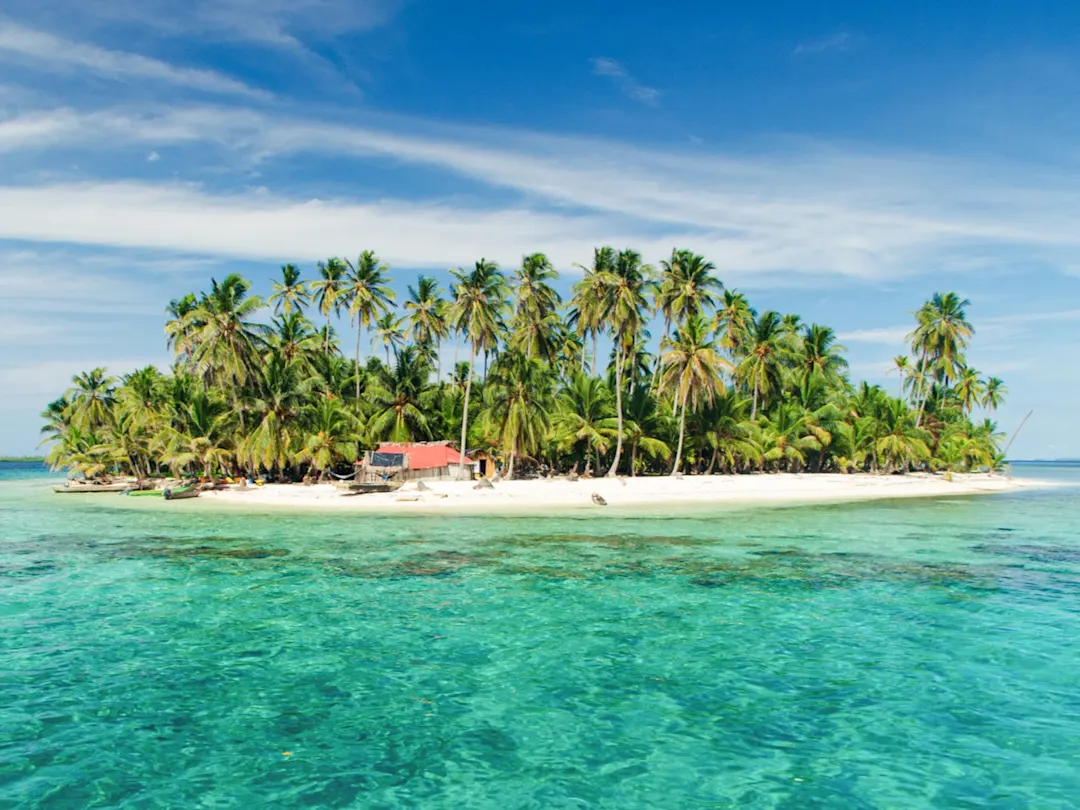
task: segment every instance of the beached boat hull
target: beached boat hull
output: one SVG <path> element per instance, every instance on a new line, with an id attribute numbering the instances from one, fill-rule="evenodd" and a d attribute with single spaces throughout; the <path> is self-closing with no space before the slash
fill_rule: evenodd
<path id="1" fill-rule="evenodd" d="M 198 497 L 200 491 L 197 485 L 192 485 L 173 489 L 167 489 L 163 490 L 162 494 L 165 500 L 177 500 L 194 498 Z"/>
<path id="2" fill-rule="evenodd" d="M 130 488 L 131 484 L 65 484 L 53 486 L 53 491 L 62 494 L 87 493 L 121 493 Z"/>

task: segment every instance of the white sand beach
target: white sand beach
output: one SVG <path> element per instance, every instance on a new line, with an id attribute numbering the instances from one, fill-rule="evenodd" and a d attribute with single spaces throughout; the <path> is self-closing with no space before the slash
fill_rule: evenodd
<path id="1" fill-rule="evenodd" d="M 420 491 L 413 481 L 396 491 L 347 497 L 332 485 L 267 485 L 242 491 L 226 490 L 203 493 L 198 502 L 241 506 L 310 508 L 401 513 L 434 512 L 482 514 L 507 510 L 551 514 L 580 509 L 604 509 L 591 501 L 594 492 L 606 500 L 609 509 L 621 511 L 683 505 L 770 505 L 805 504 L 883 499 L 961 496 L 1007 492 L 1027 487 L 1046 486 L 1043 482 L 984 474 L 925 475 L 763 474 L 759 475 L 616 478 L 570 481 L 565 479 L 508 481 L 496 483 L 492 489 L 474 489 L 474 483 L 444 480 L 425 482 L 430 491 Z"/>

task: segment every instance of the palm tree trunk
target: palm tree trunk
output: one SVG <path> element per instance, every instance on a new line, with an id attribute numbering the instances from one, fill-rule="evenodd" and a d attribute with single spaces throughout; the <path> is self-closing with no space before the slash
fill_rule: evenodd
<path id="1" fill-rule="evenodd" d="M 598 333 L 594 329 L 593 334 L 593 342 L 592 365 L 592 376 L 598 376 Z"/>
<path id="2" fill-rule="evenodd" d="M 465 471 L 466 467 L 465 457 L 466 451 L 467 429 L 469 400 L 471 392 L 471 380 L 472 376 L 471 371 L 475 355 L 475 344 L 470 344 L 471 350 L 470 357 L 463 409 L 461 439 L 459 449 L 459 453 L 461 458 L 459 470 L 459 478 L 465 479 L 466 475 Z"/>
<path id="3" fill-rule="evenodd" d="M 436 340 L 437 368 L 437 381 L 441 381 L 441 340 Z"/>
<path id="4" fill-rule="evenodd" d="M 329 354 L 329 347 L 330 325 L 330 314 L 328 310 L 326 316 L 326 328 L 324 336 L 324 354 Z"/>
<path id="5" fill-rule="evenodd" d="M 715 466 L 716 462 L 718 458 L 718 450 L 714 445 L 712 456 L 708 467 L 705 473 L 707 475 L 711 475 Z"/>
<path id="6" fill-rule="evenodd" d="M 634 439 L 631 445 L 630 474 L 631 477 L 636 477 L 636 460 L 637 456 L 638 440 Z"/>
<path id="7" fill-rule="evenodd" d="M 507 480 L 513 480 L 513 476 L 515 463 L 515 451 L 511 449 L 509 460 L 507 475 Z"/>
<path id="8" fill-rule="evenodd" d="M 652 384 L 652 390 L 654 393 L 658 390 L 660 377 L 661 367 L 660 359 L 661 353 L 660 349 L 662 349 L 664 342 L 668 337 L 670 332 L 670 323 L 669 319 L 665 318 L 664 325 L 664 332 L 658 350 Z"/>
<path id="9" fill-rule="evenodd" d="M 755 379 L 753 395 L 753 399 L 751 421 L 755 420 L 758 406 L 759 388 L 759 382 L 757 374 L 755 374 Z"/>
<path id="10" fill-rule="evenodd" d="M 686 399 L 685 394 L 682 398 L 682 407 L 680 419 L 680 430 L 676 456 L 671 475 L 674 476 L 678 473 L 681 462 L 681 458 L 684 442 L 685 429 Z"/>
<path id="11" fill-rule="evenodd" d="M 360 369 L 359 362 L 360 354 L 361 332 L 362 324 L 357 322 L 357 334 L 355 348 L 355 397 L 359 402 L 360 396 Z"/>
<path id="12" fill-rule="evenodd" d="M 616 369 L 616 396 L 617 418 L 617 442 L 614 456 L 612 464 L 608 472 L 608 476 L 613 476 L 617 474 L 617 468 L 621 457 L 623 433 L 622 392 L 621 367 L 621 350 L 616 337 L 616 355 L 615 359 Z"/>

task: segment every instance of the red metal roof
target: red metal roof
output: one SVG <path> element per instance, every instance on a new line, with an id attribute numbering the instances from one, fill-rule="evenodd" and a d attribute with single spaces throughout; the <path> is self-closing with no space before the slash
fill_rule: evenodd
<path id="1" fill-rule="evenodd" d="M 438 468 L 460 463 L 461 457 L 457 450 L 447 445 L 439 444 L 396 444 L 384 443 L 375 451 L 381 453 L 404 453 L 408 458 L 409 470 Z M 466 457 L 465 462 L 470 465 L 472 460 Z"/>

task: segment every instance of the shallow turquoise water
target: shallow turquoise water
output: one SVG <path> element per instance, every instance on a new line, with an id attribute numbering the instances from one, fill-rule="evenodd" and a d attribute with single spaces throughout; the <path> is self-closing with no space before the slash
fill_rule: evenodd
<path id="1" fill-rule="evenodd" d="M 981 498 L 690 514 L 680 519 L 630 518 L 592 512 L 563 519 L 371 517 L 213 512 L 194 502 L 142 504 L 134 511 L 118 496 L 52 496 L 45 484 L 7 471 L 0 492 L 0 807 L 723 808 L 1073 808 L 1080 793 L 1080 491 L 1067 488 Z M 1023 474 L 1080 482 L 1080 470 L 1023 470 Z"/>

